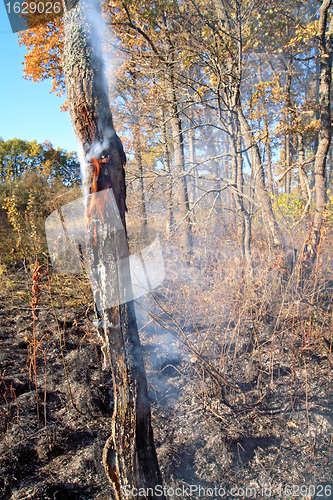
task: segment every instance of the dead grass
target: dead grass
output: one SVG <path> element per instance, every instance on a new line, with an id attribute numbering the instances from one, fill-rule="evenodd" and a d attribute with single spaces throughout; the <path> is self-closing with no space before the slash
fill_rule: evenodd
<path id="1" fill-rule="evenodd" d="M 325 246 L 312 276 L 301 287 L 297 265 L 290 273 L 278 256 L 261 257 L 262 245 L 255 248 L 252 276 L 247 275 L 234 239 L 203 232 L 196 236 L 196 246 L 189 265 L 185 265 L 177 242 L 165 244 L 166 280 L 158 290 L 139 302 L 138 317 L 153 406 L 153 422 L 158 455 L 166 484 L 176 487 L 186 482 L 209 485 L 221 484 L 226 486 L 271 483 L 274 487 L 292 480 L 300 484 L 332 480 L 332 448 L 333 438 L 332 395 L 333 285 Z M 26 266 L 3 270 L 0 297 L 1 343 L 1 451 L 2 490 L 6 499 L 14 500 L 29 497 L 38 500 L 53 498 L 102 498 L 108 490 L 100 463 L 101 449 L 108 436 L 112 406 L 111 374 L 102 372 L 101 358 L 92 322 L 92 298 L 87 275 L 59 275 L 50 268 L 35 308 L 35 331 L 31 309 L 33 268 Z M 27 367 L 34 351 L 36 375 L 29 380 Z"/>

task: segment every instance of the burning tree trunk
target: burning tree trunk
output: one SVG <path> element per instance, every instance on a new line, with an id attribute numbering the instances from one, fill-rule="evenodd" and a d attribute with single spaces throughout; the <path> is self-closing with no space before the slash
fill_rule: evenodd
<path id="1" fill-rule="evenodd" d="M 98 41 L 99 35 L 96 26 L 100 25 L 100 11 L 81 1 L 67 0 L 64 19 L 64 31 L 65 37 L 63 62 L 70 115 L 77 138 L 82 146 L 84 181 L 87 194 L 112 189 L 122 225 L 123 231 L 117 231 L 107 216 L 96 219 L 94 208 L 90 203 L 86 211 L 88 222 L 87 260 L 91 270 L 105 292 L 113 287 L 123 292 L 130 281 L 129 267 L 125 268 L 122 276 L 116 275 L 117 261 L 128 258 L 128 247 L 126 238 L 125 203 L 126 194 L 124 168 L 125 156 L 121 142 L 115 132 L 108 100 L 108 93 Z M 132 487 L 150 489 L 145 498 L 157 498 L 154 487 L 162 483 L 154 445 L 146 379 L 133 302 L 113 303 L 109 308 L 107 297 L 101 297 L 99 308 L 99 322 L 98 333 L 101 341 L 105 367 L 112 370 L 114 394 L 114 413 L 112 419 L 112 433 L 104 448 L 103 461 L 107 475 L 112 485 L 115 500 L 125 498 L 125 491 Z M 96 231 L 104 234 L 103 241 L 97 242 Z M 93 16 L 97 16 L 97 23 L 93 23 Z M 103 207 L 99 206 L 97 210 L 102 211 Z"/>

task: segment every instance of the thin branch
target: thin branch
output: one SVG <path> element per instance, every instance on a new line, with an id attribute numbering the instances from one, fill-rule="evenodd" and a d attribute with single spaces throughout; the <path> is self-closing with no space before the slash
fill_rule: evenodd
<path id="1" fill-rule="evenodd" d="M 278 180 L 278 182 L 281 182 L 289 171 L 298 166 L 299 167 L 303 170 L 305 165 L 313 162 L 314 160 L 315 162 L 315 156 L 314 156 L 310 158 L 310 159 L 303 162 L 301 164 L 297 163 L 293 163 L 291 166 L 286 169 Z"/>

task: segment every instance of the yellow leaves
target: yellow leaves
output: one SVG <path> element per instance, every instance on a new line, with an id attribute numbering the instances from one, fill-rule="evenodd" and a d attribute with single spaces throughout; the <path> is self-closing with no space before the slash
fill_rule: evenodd
<path id="1" fill-rule="evenodd" d="M 210 77 L 210 85 L 214 87 L 217 87 L 218 83 L 218 79 L 217 79 L 216 75 L 212 74 Z"/>
<path id="2" fill-rule="evenodd" d="M 299 427 L 296 423 L 292 421 L 288 421 L 287 424 L 288 427 L 293 428 L 299 428 Z"/>
<path id="3" fill-rule="evenodd" d="M 303 26 L 303 25 L 297 27 L 295 32 L 295 36 L 290 40 L 288 46 L 292 48 L 298 45 L 299 44 L 307 44 L 317 36 L 318 28 L 318 21 L 313 21 L 313 22 Z"/>
<path id="4" fill-rule="evenodd" d="M 309 124 L 305 126 L 304 131 L 306 132 L 310 132 L 310 133 L 318 131 L 320 128 L 320 119 L 313 119 Z"/>
<path id="5" fill-rule="evenodd" d="M 198 87 L 196 91 L 200 98 L 204 98 L 203 97 L 206 91 L 206 88 L 202 86 L 201 86 L 199 87 Z"/>
<path id="6" fill-rule="evenodd" d="M 182 60 L 182 66 L 184 69 L 188 69 L 193 68 L 194 59 L 193 58 L 191 55 L 187 55 L 186 53 L 184 54 L 183 54 L 181 58 Z"/>
<path id="7" fill-rule="evenodd" d="M 211 30 L 208 25 L 205 25 L 202 29 L 202 36 L 203 40 L 210 40 L 212 38 L 212 34 Z"/>
<path id="8" fill-rule="evenodd" d="M 279 72 L 270 80 L 254 84 L 254 91 L 251 98 L 251 106 L 253 113 L 258 106 L 258 113 L 262 114 L 261 102 L 268 102 L 271 104 L 280 103 L 284 98 L 284 90 L 281 85 L 280 82 L 281 73 Z"/>
<path id="9" fill-rule="evenodd" d="M 133 36 L 128 36 L 127 39 L 127 43 L 130 48 L 134 48 L 136 46 L 136 42 L 137 42 L 135 37 Z"/>
<path id="10" fill-rule="evenodd" d="M 10 196 L 6 197 L 4 201 L 5 203 L 2 208 L 6 210 L 9 221 L 17 234 L 17 239 L 16 246 L 19 247 L 21 242 L 22 226 L 22 216 L 19 209 L 15 193 Z"/>

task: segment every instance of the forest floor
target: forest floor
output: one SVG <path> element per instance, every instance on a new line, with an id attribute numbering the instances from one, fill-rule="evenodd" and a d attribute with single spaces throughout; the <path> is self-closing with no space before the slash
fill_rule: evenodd
<path id="1" fill-rule="evenodd" d="M 169 498 L 308 499 L 333 499 L 333 371 L 331 306 L 322 306 L 322 323 L 318 307 L 315 318 L 299 311 L 279 322 L 266 311 L 259 316 L 244 314 L 236 318 L 230 307 L 228 316 L 217 298 L 213 303 L 205 286 L 198 292 L 174 299 L 180 284 L 170 280 L 152 296 L 138 301 L 136 307 L 152 403 L 152 420 L 159 463 Z M 47 276 L 40 281 L 42 291 L 36 311 L 35 326 L 30 305 L 32 276 L 19 266 L 15 272 L 2 275 L 0 300 L 0 499 L 16 500 L 30 499 L 41 500 L 111 499 L 111 493 L 101 462 L 103 446 L 110 433 L 112 406 L 112 385 L 110 373 L 102 371 L 100 352 L 95 339 L 92 313 L 89 309 L 89 286 L 82 277 L 54 278 L 46 289 Z M 200 308 L 188 307 L 200 299 Z M 36 376 L 38 391 L 38 410 L 36 399 Z"/>

